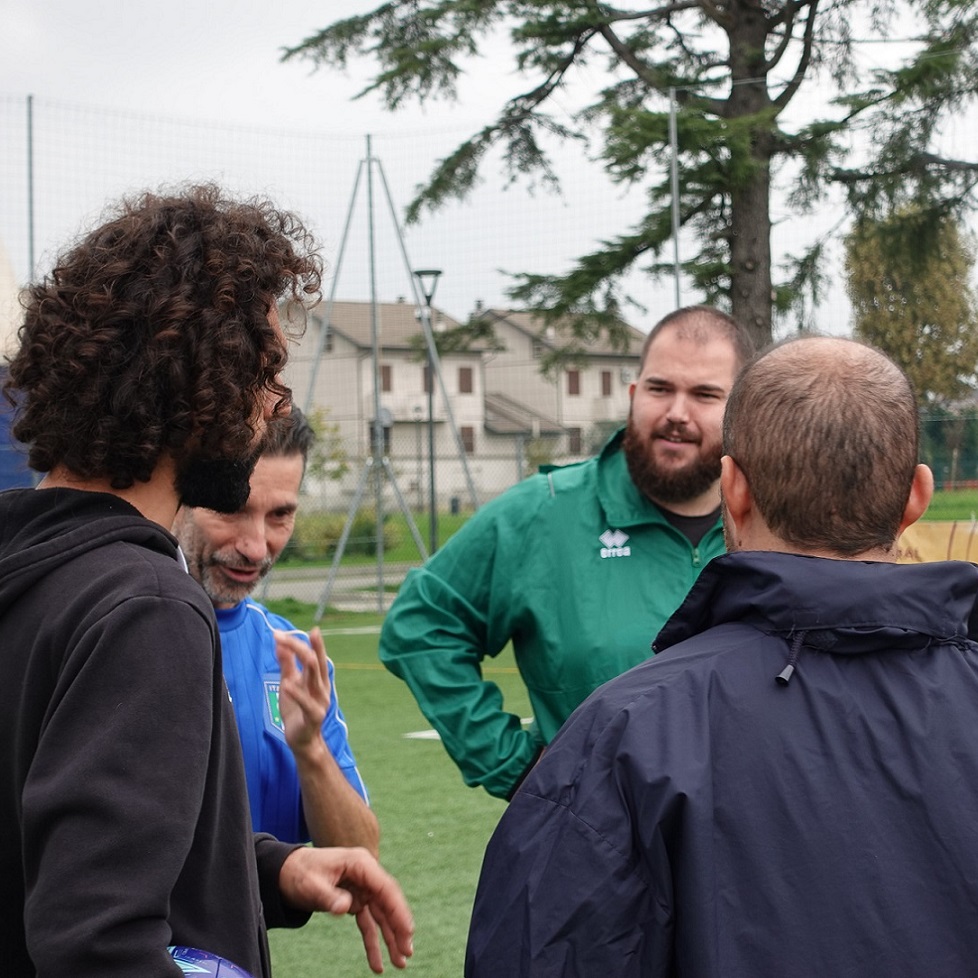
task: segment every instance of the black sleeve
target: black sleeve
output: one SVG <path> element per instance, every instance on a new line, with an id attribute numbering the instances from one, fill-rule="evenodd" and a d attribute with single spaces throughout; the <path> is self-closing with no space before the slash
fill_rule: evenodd
<path id="1" fill-rule="evenodd" d="M 310 912 L 295 909 L 286 905 L 282 899 L 278 881 L 282 865 L 290 853 L 300 846 L 280 842 L 269 834 L 255 834 L 254 840 L 260 890 L 264 916 L 267 927 L 295 928 L 303 926 L 311 916 Z"/>

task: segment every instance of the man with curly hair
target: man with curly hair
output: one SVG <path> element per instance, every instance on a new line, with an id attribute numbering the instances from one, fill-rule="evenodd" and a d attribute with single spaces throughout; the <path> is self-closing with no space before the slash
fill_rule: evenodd
<path id="1" fill-rule="evenodd" d="M 397 884 L 365 850 L 298 848 L 252 833 L 240 749 L 222 673 L 218 633 L 210 601 L 190 575 L 169 529 L 180 504 L 232 511 L 245 502 L 256 445 L 269 418 L 287 404 L 290 393 L 278 378 L 286 359 L 286 340 L 276 314 L 279 299 L 300 303 L 318 293 L 322 269 L 302 222 L 262 200 L 235 201 L 206 186 L 125 201 L 111 218 L 66 252 L 48 278 L 28 289 L 18 347 L 9 364 L 5 393 L 18 410 L 13 434 L 28 446 L 31 466 L 44 475 L 37 488 L 0 493 L 0 682 L 10 698 L 0 720 L 0 939 L 6 976 L 176 976 L 182 973 L 166 950 L 172 945 L 196 946 L 225 957 L 257 976 L 270 974 L 265 926 L 302 924 L 312 910 L 356 914 L 372 969 L 382 969 L 377 923 L 397 967 L 410 952 L 412 921 Z"/>

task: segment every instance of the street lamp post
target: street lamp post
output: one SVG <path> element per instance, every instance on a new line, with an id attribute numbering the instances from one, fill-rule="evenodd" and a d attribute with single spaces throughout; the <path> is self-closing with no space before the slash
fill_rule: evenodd
<path id="1" fill-rule="evenodd" d="M 441 269 L 422 269 L 413 271 L 425 300 L 425 305 L 422 313 L 425 318 L 425 335 L 427 351 L 427 390 L 428 424 L 429 478 L 429 554 L 435 554 L 438 544 L 435 467 L 434 394 L 435 383 L 433 349 L 434 340 L 432 326 L 431 305 L 441 272 Z"/>

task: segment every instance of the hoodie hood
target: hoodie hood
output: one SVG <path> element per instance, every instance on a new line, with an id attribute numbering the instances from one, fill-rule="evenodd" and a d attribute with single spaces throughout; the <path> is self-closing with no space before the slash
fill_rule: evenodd
<path id="1" fill-rule="evenodd" d="M 165 529 L 141 515 L 137 509 L 113 494 L 59 488 L 11 490 L 0 494 L 0 614 L 39 579 L 80 554 L 117 541 L 128 541 L 177 559 L 177 542 Z"/>
<path id="2" fill-rule="evenodd" d="M 795 639 L 804 634 L 804 644 L 843 654 L 881 648 L 922 648 L 935 640 L 950 641 L 966 639 L 968 619 L 978 593 L 978 568 L 964 561 L 906 565 L 893 563 L 840 560 L 780 553 L 743 551 L 716 557 L 704 570 L 680 607 L 659 633 L 652 647 L 656 653 L 713 627 L 738 620 L 768 633 Z"/>

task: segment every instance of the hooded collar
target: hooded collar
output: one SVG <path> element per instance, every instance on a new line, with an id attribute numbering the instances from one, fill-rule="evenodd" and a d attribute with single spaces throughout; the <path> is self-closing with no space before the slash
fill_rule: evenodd
<path id="1" fill-rule="evenodd" d="M 37 580 L 81 554 L 113 542 L 126 541 L 154 550 L 177 559 L 177 541 L 164 528 L 148 519 L 126 501 L 112 494 L 64 488 L 10 490 L 0 494 L 0 610 L 8 607 Z"/>
<path id="2" fill-rule="evenodd" d="M 784 636 L 800 647 L 802 633 L 805 646 L 845 653 L 857 653 L 884 648 L 924 648 L 935 640 L 962 640 L 967 637 L 968 620 L 978 593 L 978 568 L 969 563 L 955 561 L 905 565 L 896 563 L 841 560 L 771 552 L 745 551 L 715 557 L 703 571 L 680 607 L 661 630 L 652 647 L 658 652 L 718 625 L 733 622 L 748 623 L 765 632 Z"/>

